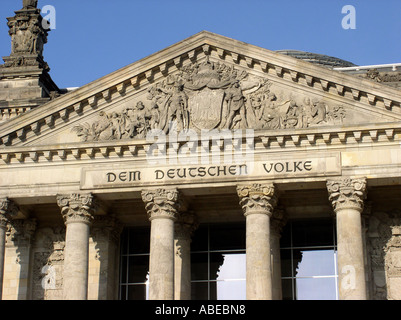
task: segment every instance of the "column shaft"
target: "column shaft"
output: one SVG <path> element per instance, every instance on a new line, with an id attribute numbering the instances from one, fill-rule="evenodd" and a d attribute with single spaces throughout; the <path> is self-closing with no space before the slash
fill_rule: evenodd
<path id="1" fill-rule="evenodd" d="M 10 218 L 17 215 L 18 211 L 17 205 L 11 200 L 7 198 L 2 198 L 0 201 L 0 301 L 2 298 L 4 271 L 5 250 L 6 236 L 7 224 Z"/>
<path id="2" fill-rule="evenodd" d="M 366 292 L 365 269 L 363 241 L 361 216 L 364 206 L 363 202 L 366 197 L 366 179 L 357 179 L 343 178 L 338 180 L 328 181 L 327 186 L 329 194 L 329 199 L 332 203 L 335 214 L 336 212 L 337 232 L 337 257 L 339 284 L 339 298 L 342 300 L 367 300 Z"/>
<path id="3" fill-rule="evenodd" d="M 149 300 L 174 300 L 174 221 L 171 219 L 160 218 L 151 220 L 150 258 L 149 269 L 150 278 L 149 276 Z"/>
<path id="4" fill-rule="evenodd" d="M 69 195 L 61 195 L 57 197 L 57 202 L 61 210 L 66 227 L 66 236 L 64 252 L 64 266 L 63 289 L 63 300 L 86 300 L 88 293 L 88 269 L 89 239 L 90 225 L 93 219 L 93 213 L 95 209 L 95 198 L 90 194 L 73 194 Z"/>
<path id="5" fill-rule="evenodd" d="M 272 281 L 271 266 L 270 243 L 270 217 L 266 214 L 251 214 L 246 217 L 246 298 L 252 300 L 272 300 Z"/>
<path id="6" fill-rule="evenodd" d="M 175 266 L 175 291 L 174 300 L 191 300 L 191 272 L 190 251 L 190 247 L 191 239 L 175 239 L 175 248 L 176 250 L 174 266 Z"/>
<path id="7" fill-rule="evenodd" d="M 281 267 L 281 263 L 280 242 L 281 234 L 283 226 L 287 223 L 287 218 L 285 212 L 283 208 L 277 208 L 273 211 L 273 215 L 271 219 L 270 230 L 270 241 L 272 261 L 272 300 L 282 300 L 282 290 Z"/>
<path id="8" fill-rule="evenodd" d="M 64 265 L 63 298 L 66 300 L 87 300 L 88 276 L 88 261 L 89 239 L 89 225 L 85 223 L 76 222 L 67 224 L 64 254 Z"/>
<path id="9" fill-rule="evenodd" d="M 273 209 L 276 204 L 277 200 L 274 194 L 274 185 L 264 185 L 254 184 L 249 186 L 241 186 L 237 187 L 237 191 L 244 214 L 246 219 L 246 295 L 248 300 L 272 300 L 272 295 L 271 251 L 270 244 L 270 219 Z"/>
<path id="10" fill-rule="evenodd" d="M 193 212 L 184 212 L 178 215 L 177 223 L 175 221 L 175 259 L 174 263 L 175 273 L 175 287 L 174 300 L 191 300 L 191 240 L 194 230 L 198 227 L 198 223 L 196 217 Z"/>
<path id="11" fill-rule="evenodd" d="M 366 300 L 366 290 L 365 273 L 364 254 L 361 223 L 361 215 L 359 211 L 352 209 L 343 209 L 336 212 L 337 230 L 337 239 L 339 283 L 339 295 L 342 300 L 346 300 L 350 299 L 355 300 Z"/>
<path id="12" fill-rule="evenodd" d="M 174 300 L 174 223 L 176 219 L 178 208 L 178 191 L 174 189 L 169 190 L 165 189 L 142 191 L 142 195 L 151 225 L 150 248 L 149 273 L 149 300 Z"/>

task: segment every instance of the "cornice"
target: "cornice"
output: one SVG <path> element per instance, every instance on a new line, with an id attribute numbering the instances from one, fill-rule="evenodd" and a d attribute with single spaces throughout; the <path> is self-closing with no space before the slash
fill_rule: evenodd
<path id="1" fill-rule="evenodd" d="M 325 92 L 334 92 L 340 97 L 346 97 L 355 102 L 366 102 L 372 110 L 396 117 L 401 117 L 401 95 L 399 90 L 372 81 L 341 73 L 288 56 L 239 41 L 205 31 L 195 35 L 88 84 L 74 91 L 61 96 L 37 108 L 8 121 L 0 127 L 0 145 L 11 145 L 14 139 L 23 137 L 29 132 L 39 133 L 45 128 L 54 128 L 56 123 L 62 123 L 68 121 L 71 116 L 75 114 L 81 115 L 88 110 L 96 109 L 100 103 L 111 101 L 143 86 L 154 82 L 154 79 L 164 76 L 176 70 L 185 62 L 198 60 L 207 55 L 214 55 L 223 60 L 247 67 L 279 79 L 283 79 Z"/>
<path id="2" fill-rule="evenodd" d="M 253 145 L 267 151 L 278 148 L 282 151 L 309 148 L 323 149 L 329 147 L 360 146 L 367 145 L 371 146 L 372 143 L 392 143 L 399 140 L 401 136 L 401 123 L 395 122 L 393 123 L 381 123 L 352 126 L 338 126 L 316 127 L 301 129 L 263 130 L 254 131 Z M 129 140 L 116 140 L 101 142 L 86 142 L 37 146 L 7 147 L 0 148 L 0 165 L 53 162 L 74 162 L 83 160 L 100 159 L 106 160 L 115 158 L 120 159 L 134 158 L 139 160 L 145 157 L 152 143 L 142 139 L 133 139 Z M 179 143 L 174 143 L 174 147 L 178 150 L 182 145 L 192 142 L 187 140 Z M 220 140 L 219 150 L 224 152 L 224 140 Z M 246 137 L 242 137 L 242 144 L 248 143 Z M 201 148 L 201 139 L 197 142 Z"/>

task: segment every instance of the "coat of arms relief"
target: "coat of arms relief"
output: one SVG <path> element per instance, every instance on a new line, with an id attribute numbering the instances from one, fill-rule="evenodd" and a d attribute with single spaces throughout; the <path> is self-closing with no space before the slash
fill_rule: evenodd
<path id="1" fill-rule="evenodd" d="M 208 60 L 180 68 L 178 74 L 168 76 L 148 89 L 146 99 L 135 102 L 131 107 L 126 107 L 120 112 L 107 113 L 103 111 L 99 112 L 98 119 L 91 124 L 85 123 L 72 128 L 83 141 L 101 141 L 138 138 L 145 138 L 148 132 L 153 129 L 162 130 L 166 133 L 173 129 L 177 131 L 188 129 L 196 131 L 218 129 L 269 129 L 274 130 L 294 128 L 305 128 L 315 126 L 331 124 L 342 124 L 346 112 L 342 106 L 330 106 L 323 102 L 313 98 L 306 97 L 300 102 L 298 96 L 295 100 L 290 94 L 272 92 L 272 81 L 251 75 L 247 72 L 219 62 L 212 62 Z"/>

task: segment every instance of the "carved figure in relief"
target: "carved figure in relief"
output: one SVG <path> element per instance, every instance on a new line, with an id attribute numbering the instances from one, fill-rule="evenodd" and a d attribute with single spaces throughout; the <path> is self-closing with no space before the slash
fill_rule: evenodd
<path id="1" fill-rule="evenodd" d="M 131 138 L 135 137 L 140 138 L 145 138 L 147 133 L 150 128 L 149 121 L 151 117 L 148 111 L 142 101 L 139 101 L 134 108 L 127 108 L 123 111 L 122 116 L 120 122 L 120 129 L 122 138 Z"/>
<path id="2" fill-rule="evenodd" d="M 261 128 L 266 129 L 279 129 L 281 125 L 282 122 L 279 110 L 279 105 L 277 105 L 277 98 L 275 94 L 273 93 L 269 93 L 264 101 L 262 101 L 262 108 L 260 111 L 260 115 L 259 120 L 261 124 Z"/>
<path id="3" fill-rule="evenodd" d="M 250 77 L 246 71 L 241 71 L 221 63 L 214 63 L 207 59 L 203 62 L 192 64 L 184 67 L 176 74 L 172 75 L 150 87 L 146 98 L 148 102 L 138 101 L 132 106 L 126 108 L 120 112 L 114 111 L 110 114 L 99 112 L 99 119 L 91 125 L 86 123 L 75 127 L 74 131 L 85 141 L 96 141 L 137 138 L 145 138 L 150 129 L 161 129 L 167 134 L 171 130 L 181 131 L 188 129 L 202 130 L 221 129 L 243 129 L 248 128 L 273 130 L 299 128 L 329 124 L 342 124 L 346 112 L 342 106 L 329 106 L 324 102 L 313 97 L 301 97 L 296 94 L 286 92 L 279 94 L 279 99 L 276 91 L 272 90 L 272 81 L 255 77 Z"/>
<path id="4" fill-rule="evenodd" d="M 101 111 L 99 114 L 100 118 L 99 121 L 95 122 L 93 128 L 95 137 L 97 137 L 96 140 L 109 140 L 113 135 L 111 124 L 109 118 L 105 112 Z"/>
<path id="5" fill-rule="evenodd" d="M 167 107 L 167 118 L 169 122 L 176 122 L 177 126 L 176 130 L 179 131 L 189 128 L 188 98 L 183 89 L 183 83 L 175 81 L 174 83 L 173 90 L 169 95 L 166 107 Z"/>
<path id="6" fill-rule="evenodd" d="M 222 127 L 232 128 L 233 124 L 234 116 L 239 113 L 241 117 L 240 119 L 244 119 L 244 123 L 246 121 L 245 114 L 245 98 L 243 95 L 241 87 L 239 81 L 235 81 L 229 89 L 225 90 L 225 100 L 228 106 L 228 114 L 227 118 L 223 121 Z"/>
<path id="7" fill-rule="evenodd" d="M 149 123 L 150 129 L 158 129 L 160 124 L 160 112 L 159 108 L 157 104 L 153 104 L 150 111 L 150 118 Z"/>

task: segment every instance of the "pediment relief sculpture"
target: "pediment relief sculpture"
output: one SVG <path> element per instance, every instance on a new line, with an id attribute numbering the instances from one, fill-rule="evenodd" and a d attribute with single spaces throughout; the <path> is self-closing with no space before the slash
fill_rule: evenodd
<path id="1" fill-rule="evenodd" d="M 346 114 L 345 109 L 339 105 L 329 105 L 313 97 L 297 96 L 272 90 L 272 81 L 254 76 L 222 63 L 215 63 L 208 60 L 201 63 L 194 63 L 188 66 L 181 68 L 178 74 L 169 76 L 149 88 L 145 99 L 140 100 L 119 112 L 115 111 L 108 113 L 100 110 L 97 120 L 90 124 L 86 123 L 74 127 L 73 131 L 84 141 L 101 141 L 138 138 L 145 138 L 147 133 L 153 129 L 159 129 L 167 133 L 173 128 L 178 131 L 189 129 L 196 131 L 218 129 L 269 129 L 273 130 L 295 128 L 305 128 L 315 126 L 333 124 L 342 124 Z"/>

